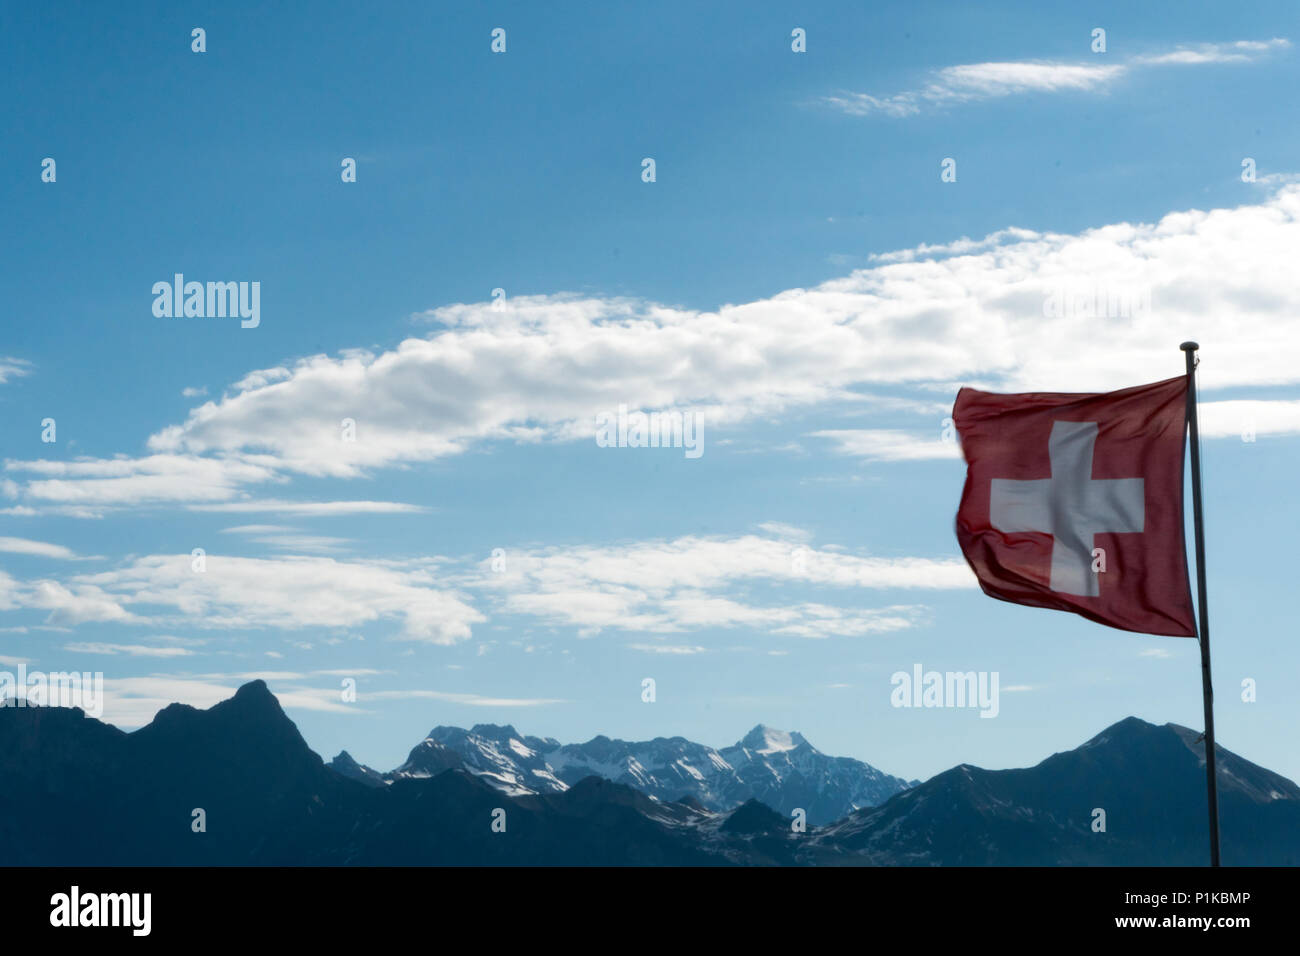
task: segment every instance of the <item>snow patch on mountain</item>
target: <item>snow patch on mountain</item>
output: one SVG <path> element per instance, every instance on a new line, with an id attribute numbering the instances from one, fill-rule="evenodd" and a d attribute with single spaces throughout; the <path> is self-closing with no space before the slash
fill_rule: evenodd
<path id="1" fill-rule="evenodd" d="M 457 765 L 511 795 L 562 792 L 585 778 L 595 776 L 637 789 L 658 802 L 673 803 L 687 797 L 711 811 L 728 811 L 757 798 L 788 817 L 794 809 L 803 809 L 812 825 L 830 822 L 861 808 L 875 806 L 913 785 L 851 758 L 831 757 L 817 750 L 801 734 L 758 725 L 734 745 L 720 750 L 679 737 L 632 742 L 598 736 L 583 744 L 561 744 L 552 738 L 526 737 L 510 726 L 480 724 L 468 729 L 438 726 L 412 751 L 408 761 L 385 778 L 431 776 Z"/>

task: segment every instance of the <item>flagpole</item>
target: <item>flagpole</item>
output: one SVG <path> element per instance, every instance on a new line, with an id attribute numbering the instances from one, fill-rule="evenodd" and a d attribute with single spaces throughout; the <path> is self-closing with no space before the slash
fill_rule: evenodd
<path id="1" fill-rule="evenodd" d="M 1179 345 L 1185 354 L 1187 381 L 1186 417 L 1190 433 L 1193 504 L 1198 600 L 1198 624 L 1203 692 L 1207 789 L 1210 836 L 1211 867 L 1220 866 L 1220 850 L 1212 688 L 1207 603 L 1205 557 L 1196 387 L 1194 374 L 1197 363 L 1195 355 L 1200 346 L 1193 340 Z"/>

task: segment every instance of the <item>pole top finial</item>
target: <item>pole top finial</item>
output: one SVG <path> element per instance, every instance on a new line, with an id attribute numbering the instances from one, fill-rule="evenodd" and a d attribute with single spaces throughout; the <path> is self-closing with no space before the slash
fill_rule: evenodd
<path id="1" fill-rule="evenodd" d="M 1199 350 L 1199 344 L 1194 341 L 1185 341 L 1180 345 L 1180 349 L 1186 352 L 1190 352 Z"/>

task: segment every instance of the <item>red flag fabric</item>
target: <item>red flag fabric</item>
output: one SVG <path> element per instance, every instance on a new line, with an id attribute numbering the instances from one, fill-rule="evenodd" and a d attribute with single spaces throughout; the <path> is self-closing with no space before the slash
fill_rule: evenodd
<path id="1" fill-rule="evenodd" d="M 1012 603 L 1068 611 L 1112 627 L 1153 635 L 1196 636 L 1184 538 L 1183 493 L 1187 381 L 1184 376 L 1109 393 L 1044 393 L 996 394 L 963 387 L 958 394 L 952 415 L 969 469 L 955 525 L 959 543 L 985 594 Z"/>

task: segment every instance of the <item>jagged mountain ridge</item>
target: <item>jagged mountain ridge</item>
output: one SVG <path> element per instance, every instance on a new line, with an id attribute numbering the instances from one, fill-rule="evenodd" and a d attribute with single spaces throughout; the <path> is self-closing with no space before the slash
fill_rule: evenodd
<path id="1" fill-rule="evenodd" d="M 339 772 L 368 783 L 427 776 L 460 766 L 511 796 L 560 792 L 592 774 L 633 788 L 666 803 L 688 796 L 710 811 L 729 810 L 755 798 L 788 816 L 797 808 L 804 810 L 811 824 L 829 823 L 863 807 L 875 806 L 916 783 L 886 774 L 858 759 L 824 755 L 798 733 L 789 733 L 758 725 L 736 744 L 720 750 L 679 737 L 632 742 L 598 736 L 583 744 L 561 744 L 558 740 L 521 735 L 512 725 L 477 724 L 470 729 L 436 726 L 399 767 L 385 775 L 357 764 L 343 753 L 329 765 Z"/>
<path id="2" fill-rule="evenodd" d="M 692 798 L 668 802 L 593 775 L 557 792 L 510 796 L 463 767 L 368 786 L 332 771 L 311 751 L 266 685 L 257 680 L 208 710 L 171 704 L 145 727 L 127 734 L 71 708 L 0 708 L 0 864 L 41 866 L 208 865 L 1195 865 L 1207 862 L 1203 748 L 1195 732 L 1172 724 L 1158 726 L 1133 718 L 1120 721 L 1083 744 L 1024 769 L 990 771 L 964 764 L 827 826 L 794 832 L 789 817 L 753 799 L 726 813 L 708 811 Z M 1219 746 L 1220 800 L 1224 865 L 1300 865 L 1300 786 Z M 1108 814 L 1104 833 L 1090 828 L 1097 807 Z M 498 814 L 509 824 L 503 833 L 491 827 Z M 196 828 L 194 810 L 203 809 L 205 827 Z"/>
<path id="3" fill-rule="evenodd" d="M 592 777 L 558 792 L 513 798 L 463 768 L 381 784 L 350 779 L 330 769 L 308 746 L 262 680 L 243 685 L 234 696 L 205 710 L 173 703 L 144 727 L 127 734 L 74 708 L 0 706 L 0 863 L 13 866 L 334 865 L 707 865 L 795 863 L 794 838 L 774 840 L 721 829 L 728 816 L 683 803 L 660 803 L 633 789 Z M 506 825 L 501 833 L 491 825 L 500 813 Z"/>
<path id="4" fill-rule="evenodd" d="M 1057 753 L 1031 768 L 992 771 L 964 764 L 941 773 L 879 807 L 860 811 L 822 830 L 809 841 L 814 857 L 826 862 L 848 855 L 856 861 L 912 865 L 1120 865 L 1124 866 L 1203 865 L 1208 861 L 1208 820 L 1203 739 L 1199 733 L 1172 723 L 1159 726 L 1129 716 L 1073 750 Z M 1224 865 L 1300 865 L 1300 786 L 1216 745 L 1222 860 Z M 1105 831 L 1093 829 L 1098 810 L 1104 811 Z"/>

